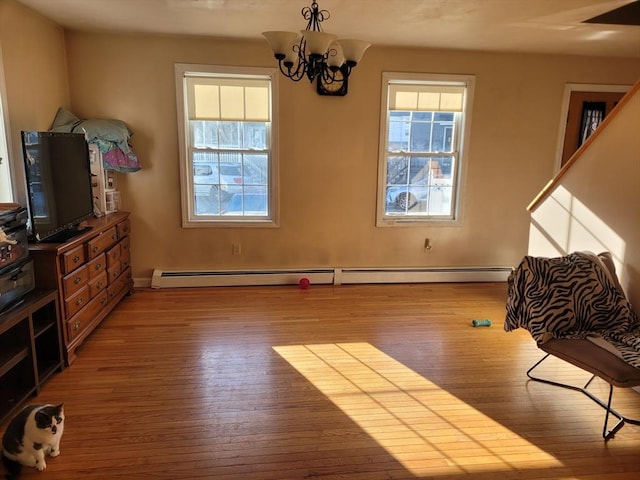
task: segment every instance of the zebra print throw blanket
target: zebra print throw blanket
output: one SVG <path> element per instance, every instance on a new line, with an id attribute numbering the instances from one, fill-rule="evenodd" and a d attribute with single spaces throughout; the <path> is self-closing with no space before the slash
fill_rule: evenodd
<path id="1" fill-rule="evenodd" d="M 636 368 L 640 368 L 640 321 L 618 285 L 615 273 L 610 272 L 598 256 L 590 252 L 576 252 L 560 257 L 549 258 L 525 256 L 517 268 L 513 270 L 508 280 L 508 295 L 506 307 L 505 331 L 511 331 L 521 327 L 527 330 L 540 345 L 551 338 L 585 338 L 599 336 L 614 346 L 623 360 Z"/>

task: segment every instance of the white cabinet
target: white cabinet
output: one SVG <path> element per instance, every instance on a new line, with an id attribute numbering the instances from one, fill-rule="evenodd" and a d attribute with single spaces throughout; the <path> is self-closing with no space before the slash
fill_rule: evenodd
<path id="1" fill-rule="evenodd" d="M 104 169 L 102 154 L 96 144 L 89 143 L 89 149 L 90 163 L 92 182 L 92 191 L 94 202 L 94 213 L 98 216 L 118 211 L 120 200 L 117 185 L 116 172 L 111 170 Z"/>

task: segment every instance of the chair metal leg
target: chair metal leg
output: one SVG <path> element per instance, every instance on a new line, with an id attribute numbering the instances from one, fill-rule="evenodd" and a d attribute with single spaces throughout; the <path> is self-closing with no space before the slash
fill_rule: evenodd
<path id="1" fill-rule="evenodd" d="M 545 361 L 551 354 L 547 353 L 544 357 L 534 364 L 526 373 L 531 380 L 580 392 L 584 394 L 599 405 L 606 410 L 602 436 L 606 441 L 613 437 L 616 432 L 626 423 L 640 425 L 640 420 L 629 418 L 622 415 L 616 411 L 611 407 L 613 395 L 613 385 L 609 384 L 609 395 L 607 405 L 586 389 L 597 375 L 592 375 L 582 388 L 571 385 L 557 382 L 532 375 L 533 370 Z M 607 431 L 609 416 L 612 415 L 618 419 L 615 425 Z"/>

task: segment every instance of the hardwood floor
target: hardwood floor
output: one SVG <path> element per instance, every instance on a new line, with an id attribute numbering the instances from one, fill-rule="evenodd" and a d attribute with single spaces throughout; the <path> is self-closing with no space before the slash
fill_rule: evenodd
<path id="1" fill-rule="evenodd" d="M 121 304 L 85 342 L 73 366 L 54 376 L 34 402 L 65 402 L 65 430 L 59 458 L 49 459 L 46 473 L 23 468 L 23 479 L 69 480 L 74 479 L 358 480 L 415 479 L 640 479 L 640 426 L 626 425 L 607 444 L 601 437 L 604 410 L 580 393 L 528 381 L 524 371 L 542 356 L 527 331 L 505 333 L 503 327 L 506 284 L 414 284 L 398 285 L 312 286 L 308 291 L 292 286 L 138 290 Z M 640 418 L 640 395 L 632 390 L 615 390 L 614 406 L 631 417 Z M 582 380 L 586 375 L 559 361 L 547 368 L 548 373 L 564 380 Z M 473 318 L 490 318 L 492 327 L 471 327 Z M 593 392 L 605 392 L 601 383 L 595 382 Z"/>

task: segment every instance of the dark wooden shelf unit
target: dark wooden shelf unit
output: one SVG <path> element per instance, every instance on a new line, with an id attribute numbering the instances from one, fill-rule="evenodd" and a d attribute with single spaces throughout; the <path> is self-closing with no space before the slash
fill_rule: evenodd
<path id="1" fill-rule="evenodd" d="M 30 293 L 19 303 L 8 310 L 0 314 L 0 424 L 31 396 L 39 392 L 44 382 L 54 373 L 63 368 L 62 339 L 57 290 L 37 290 Z"/>

